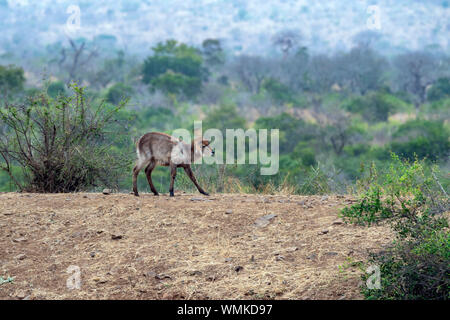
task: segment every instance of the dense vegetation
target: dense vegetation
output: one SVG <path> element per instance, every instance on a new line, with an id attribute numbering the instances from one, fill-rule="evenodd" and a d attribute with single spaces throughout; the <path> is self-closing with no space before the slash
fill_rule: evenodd
<path id="1" fill-rule="evenodd" d="M 363 276 L 364 283 L 361 287 L 363 293 L 367 299 L 433 299 L 448 300 L 450 296 L 450 236 L 448 220 L 448 212 L 450 208 L 449 196 L 436 178 L 435 172 L 436 168 L 430 168 L 416 159 L 414 162 L 402 161 L 394 154 L 389 168 L 382 173 L 377 171 L 375 166 L 371 167 L 367 176 L 359 182 L 361 189 L 360 199 L 357 203 L 342 210 L 341 215 L 345 221 L 365 225 L 389 222 L 396 234 L 396 239 L 388 249 L 372 253 L 367 266 L 378 266 L 380 273 L 379 288 L 366 286 L 369 276 L 366 272 Z"/>
<path id="2" fill-rule="evenodd" d="M 127 100 L 127 106 L 116 111 L 113 117 L 120 131 L 121 144 L 110 141 L 109 151 L 129 158 L 115 184 L 116 189 L 125 191 L 130 189 L 130 169 L 134 156 L 131 150 L 136 139 L 147 131 L 163 131 L 168 133 L 177 128 L 192 128 L 193 120 L 203 119 L 203 129 L 216 128 L 223 131 L 227 128 L 280 129 L 280 172 L 274 176 L 259 176 L 259 165 L 233 166 L 205 166 L 198 174 L 200 179 L 214 191 L 279 192 L 285 191 L 308 194 L 337 192 L 342 193 L 354 190 L 356 179 L 361 177 L 361 168 L 373 161 L 379 167 L 387 167 L 391 151 L 406 159 L 425 159 L 427 165 L 434 164 L 441 168 L 440 179 L 444 189 L 448 188 L 449 180 L 445 173 L 449 167 L 450 144 L 448 119 L 450 107 L 450 58 L 442 53 L 420 51 L 406 53 L 393 57 L 384 57 L 370 47 L 370 42 L 358 41 L 350 51 L 329 55 L 313 55 L 293 37 L 290 48 L 274 40 L 274 48 L 280 52 L 278 56 L 232 56 L 223 50 L 219 40 L 209 38 L 198 48 L 171 40 L 160 43 L 154 47 L 145 60 L 141 61 L 123 51 L 100 55 L 94 44 L 83 39 L 71 40 L 68 47 L 63 49 L 64 63 L 59 59 L 57 52 L 47 58 L 48 78 L 35 83 L 25 81 L 24 70 L 19 66 L 8 65 L 15 59 L 8 57 L 8 64 L 0 67 L 0 88 L 2 114 L 7 114 L 11 106 L 27 110 L 27 105 L 40 112 L 49 109 L 56 111 L 64 99 L 78 99 L 69 85 L 75 81 L 84 87 L 84 98 L 93 106 L 103 105 L 111 109 Z M 11 173 L 20 171 L 22 163 L 13 158 L 0 175 L 0 190 L 7 191 L 17 189 Z M 161 191 L 168 188 L 167 172 L 158 168 L 154 173 L 157 186 Z M 9 124 L 4 116 L 1 128 L 5 133 Z M 147 188 L 145 178 L 139 181 L 142 189 Z M 25 174 L 16 174 L 18 180 L 25 179 Z M 191 188 L 181 180 L 179 187 Z M 96 107 L 87 107 L 93 114 Z M 228 181 L 240 181 L 231 185 Z M 63 123 L 56 123 L 58 129 Z"/>

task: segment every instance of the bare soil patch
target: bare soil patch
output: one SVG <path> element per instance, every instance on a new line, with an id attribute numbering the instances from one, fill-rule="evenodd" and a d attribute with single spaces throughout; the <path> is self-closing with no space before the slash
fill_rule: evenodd
<path id="1" fill-rule="evenodd" d="M 362 299 L 358 286 L 361 272 L 350 263 L 366 259 L 368 250 L 379 251 L 393 239 L 387 226 L 361 227 L 341 223 L 337 216 L 339 209 L 352 201 L 349 197 L 327 196 L 281 196 L 230 194 L 216 194 L 206 197 L 196 194 L 177 194 L 174 198 L 144 194 L 139 198 L 126 194 L 112 194 L 108 195 L 87 193 L 67 194 L 30 194 L 4 193 L 0 196 L 0 277 L 14 277 L 14 282 L 0 284 L 0 299 Z M 81 273 L 81 288 L 71 290 L 66 287 L 69 266 L 79 266 Z"/>

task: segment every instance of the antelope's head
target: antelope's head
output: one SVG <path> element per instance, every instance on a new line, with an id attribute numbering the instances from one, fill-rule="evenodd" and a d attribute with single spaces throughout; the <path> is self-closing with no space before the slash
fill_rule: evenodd
<path id="1" fill-rule="evenodd" d="M 196 160 L 202 157 L 209 156 L 214 156 L 215 152 L 215 150 L 211 148 L 210 143 L 210 141 L 203 139 L 195 139 L 197 140 L 193 141 L 192 146 L 194 154 L 194 159 Z"/>

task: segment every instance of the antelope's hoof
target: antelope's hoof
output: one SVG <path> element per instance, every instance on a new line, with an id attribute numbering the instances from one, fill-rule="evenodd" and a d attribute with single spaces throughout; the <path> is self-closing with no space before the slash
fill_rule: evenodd
<path id="1" fill-rule="evenodd" d="M 135 192 L 134 195 L 135 197 L 139 197 L 139 193 Z"/>

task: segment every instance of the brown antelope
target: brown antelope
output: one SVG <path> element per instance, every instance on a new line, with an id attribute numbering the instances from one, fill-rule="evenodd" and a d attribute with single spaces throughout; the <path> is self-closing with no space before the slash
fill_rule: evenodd
<path id="1" fill-rule="evenodd" d="M 199 192 L 205 195 L 209 195 L 199 185 L 191 169 L 191 163 L 199 159 L 203 156 L 210 156 L 214 155 L 214 150 L 209 146 L 210 142 L 206 140 L 198 139 L 194 140 L 191 144 L 186 143 L 176 138 L 166 134 L 158 132 L 152 132 L 146 134 L 139 139 L 136 145 L 137 157 L 136 165 L 133 170 L 133 191 L 135 196 L 139 196 L 137 185 L 137 178 L 140 171 L 145 167 L 146 176 L 151 190 L 155 196 L 159 196 L 158 192 L 154 186 L 151 178 L 151 174 L 156 165 L 166 166 L 170 167 L 171 171 L 170 196 L 174 197 L 174 183 L 178 167 L 182 167 L 188 176 L 197 188 Z"/>

